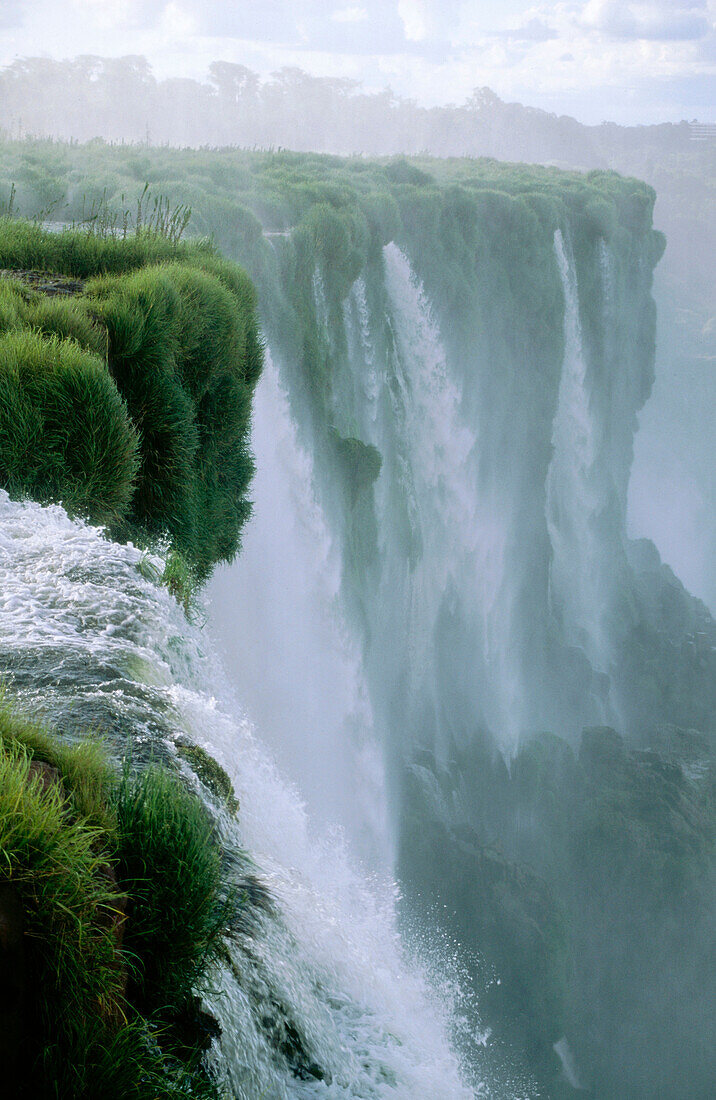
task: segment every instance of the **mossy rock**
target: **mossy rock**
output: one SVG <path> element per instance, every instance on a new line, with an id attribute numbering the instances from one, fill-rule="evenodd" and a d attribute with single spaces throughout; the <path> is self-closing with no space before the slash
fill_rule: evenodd
<path id="1" fill-rule="evenodd" d="M 344 438 L 334 430 L 332 436 L 338 463 L 341 471 L 343 483 L 346 487 L 349 503 L 354 507 L 360 495 L 368 490 L 378 478 L 382 465 L 382 459 L 380 453 L 376 447 L 353 437 Z"/>
<path id="2" fill-rule="evenodd" d="M 205 749 L 198 745 L 182 738 L 175 741 L 177 751 L 181 758 L 187 762 L 205 787 L 209 790 L 219 804 L 223 806 L 233 815 L 239 812 L 239 802 L 235 795 L 233 785 L 227 773 Z"/>
<path id="3" fill-rule="evenodd" d="M 218 1100 L 221 1091 L 201 1058 L 217 1027 L 198 1007 L 197 997 L 224 942 L 224 933 L 246 903 L 224 889 L 222 853 L 208 809 L 171 770 L 155 767 L 136 775 L 113 768 L 100 746 L 91 742 L 71 743 L 11 709 L 4 699 L 0 701 L 0 919 L 21 918 L 24 933 L 23 957 L 0 950 L 0 969 L 23 982 L 12 1013 L 0 1005 L 4 1025 L 22 1039 L 22 1054 L 15 1066 L 17 1081 L 10 1080 L 13 1068 L 6 1057 L 4 1084 L 18 1100 L 86 1100 L 114 1096 L 132 1100 Z"/>

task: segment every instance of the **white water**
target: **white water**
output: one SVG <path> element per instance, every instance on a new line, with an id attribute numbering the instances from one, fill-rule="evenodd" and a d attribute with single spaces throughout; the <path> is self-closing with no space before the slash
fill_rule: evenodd
<path id="1" fill-rule="evenodd" d="M 28 709 L 60 722 L 65 732 L 78 734 L 90 727 L 103 732 L 118 750 L 127 742 L 151 743 L 169 752 L 177 735 L 188 736 L 208 749 L 229 770 L 242 805 L 238 820 L 221 818 L 224 848 L 246 851 L 274 900 L 273 913 L 257 913 L 253 935 L 232 945 L 233 975 L 227 967 L 208 1006 L 219 1017 L 224 1033 L 215 1057 L 237 1100 L 313 1097 L 323 1100 L 466 1100 L 477 1093 L 463 1084 L 449 1041 L 448 984 L 406 963 L 395 927 L 393 892 L 357 873 L 335 835 L 312 839 L 304 809 L 224 687 L 205 635 L 187 623 L 173 598 L 152 579 L 162 562 L 106 541 L 98 530 L 68 519 L 62 508 L 13 503 L 0 491 L 0 652 L 11 690 Z M 301 1080 L 292 1074 L 264 1022 L 280 1007 L 299 1032 L 310 1057 L 325 1070 L 326 1080 Z"/>
<path id="2" fill-rule="evenodd" d="M 599 452 L 598 428 L 592 405 L 591 390 L 582 337 L 576 274 L 569 247 L 559 230 L 555 234 L 554 248 L 564 293 L 564 358 L 559 390 L 558 407 L 553 426 L 553 455 L 547 477 L 547 523 L 553 553 L 550 574 L 550 597 L 553 611 L 560 625 L 565 641 L 583 648 L 595 668 L 606 672 L 610 662 L 610 646 L 605 619 L 612 591 L 610 546 L 600 528 L 600 516 L 606 508 Z"/>
<path id="3" fill-rule="evenodd" d="M 211 583 L 212 626 L 229 658 L 233 682 L 241 703 L 259 727 L 283 771 L 291 777 L 309 806 L 311 817 L 326 827 L 339 826 L 348 833 L 355 850 L 375 867 L 392 866 L 382 762 L 359 654 L 340 609 L 341 557 L 314 491 L 312 459 L 301 445 L 274 365 L 269 353 L 255 399 L 253 441 L 258 470 L 252 488 L 254 515 L 245 532 L 241 555 L 231 567 L 218 569 Z"/>
<path id="4" fill-rule="evenodd" d="M 426 655 L 435 638 L 439 620 L 455 606 L 462 621 L 463 642 L 454 664 L 467 664 L 472 683 L 460 682 L 459 689 L 470 697 L 473 714 L 481 714 L 508 752 L 515 747 L 522 720 L 519 673 L 511 643 L 515 611 L 507 545 L 508 525 L 504 500 L 483 487 L 480 480 L 480 443 L 477 425 L 465 421 L 460 384 L 450 375 L 439 329 L 423 285 L 412 271 L 408 259 L 393 243 L 384 248 L 386 286 L 393 311 L 396 339 L 396 372 L 400 385 L 401 410 L 395 409 L 403 446 L 407 454 L 415 493 L 415 513 L 422 549 L 421 558 L 410 579 L 409 602 L 413 618 L 409 626 L 409 638 L 423 637 L 423 653 L 413 667 L 414 684 L 435 671 L 435 654 Z M 446 676 L 461 678 L 458 668 L 447 668 Z"/>

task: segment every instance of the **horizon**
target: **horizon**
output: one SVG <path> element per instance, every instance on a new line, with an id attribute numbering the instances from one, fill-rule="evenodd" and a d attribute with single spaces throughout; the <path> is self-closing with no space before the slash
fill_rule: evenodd
<path id="1" fill-rule="evenodd" d="M 386 91 L 425 107 L 463 105 L 475 88 L 487 86 L 504 100 L 571 117 L 588 126 L 612 121 L 626 126 L 687 122 L 714 123 L 714 75 L 716 71 L 716 0 L 627 0 L 556 0 L 534 4 L 521 0 L 503 0 L 498 13 L 488 0 L 456 1 L 440 4 L 433 0 L 306 0 L 302 3 L 272 0 L 258 10 L 245 4 L 201 3 L 197 0 L 70 0 L 59 9 L 47 0 L 5 0 L 0 17 L 0 66 L 4 69 L 17 61 L 40 57 L 56 61 L 86 56 L 109 58 L 140 56 L 147 60 L 156 79 L 187 78 L 206 84 L 211 62 L 222 61 L 244 65 L 265 80 L 282 67 L 297 67 L 312 77 L 355 81 L 365 95 Z"/>

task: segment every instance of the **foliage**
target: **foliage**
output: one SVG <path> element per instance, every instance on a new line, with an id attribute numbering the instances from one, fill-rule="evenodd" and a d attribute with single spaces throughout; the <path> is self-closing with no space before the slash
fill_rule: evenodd
<path id="1" fill-rule="evenodd" d="M 21 745 L 30 759 L 46 762 L 58 770 L 66 795 L 70 800 L 74 813 L 94 827 L 114 828 L 114 819 L 107 802 L 114 778 L 102 745 L 92 740 L 81 740 L 72 745 L 51 736 L 40 723 L 16 713 L 5 700 L 4 694 L 0 691 L 0 743 L 6 749 Z"/>
<path id="2" fill-rule="evenodd" d="M 334 431 L 333 436 L 337 461 L 342 468 L 343 481 L 347 486 L 350 504 L 354 505 L 360 493 L 369 488 L 379 476 L 382 463 L 381 455 L 377 448 L 352 437 L 344 438 Z"/>
<path id="3" fill-rule="evenodd" d="M 252 388 L 258 375 L 261 349 L 251 324 L 242 324 L 238 298 L 214 276 L 195 268 L 168 265 L 145 269 L 123 279 L 107 278 L 89 284 L 87 291 L 108 334 L 109 369 L 142 436 L 142 464 L 130 520 L 157 536 L 168 532 L 174 546 L 190 561 L 202 579 L 217 560 L 230 560 L 237 551 L 240 529 L 251 511 L 245 497 L 254 467 L 248 448 Z"/>
<path id="4" fill-rule="evenodd" d="M 205 1026 L 197 1017 L 196 991 L 205 983 L 230 911 L 220 883 L 221 855 L 203 805 L 175 777 L 156 768 L 136 778 L 127 771 L 118 780 L 100 746 L 88 741 L 69 745 L 32 720 L 16 715 L 4 699 L 0 701 L 0 881 L 18 896 L 24 923 L 27 982 L 24 1059 L 19 1096 L 76 1100 L 115 1096 L 149 1100 L 190 1097 L 214 1100 L 219 1089 L 204 1067 Z M 34 770 L 34 761 L 43 761 L 58 770 L 55 777 Z"/>
<path id="5" fill-rule="evenodd" d="M 0 484 L 14 497 L 28 496 L 40 501 L 61 501 L 70 513 L 83 515 L 100 524 L 114 523 L 127 513 L 139 464 L 139 439 L 123 402 L 99 357 L 81 348 L 74 340 L 61 340 L 54 336 L 43 338 L 38 332 L 27 329 L 0 334 Z"/>
<path id="6" fill-rule="evenodd" d="M 139 1001 L 145 1009 L 171 1015 L 180 1011 L 219 950 L 228 915 L 228 900 L 222 897 L 222 861 L 210 819 L 199 800 L 185 789 L 180 780 L 165 770 L 154 766 L 135 779 L 125 770 L 116 795 L 117 847 L 121 884 L 132 900 L 125 948 L 139 958 L 135 979 Z"/>
<path id="7" fill-rule="evenodd" d="M 41 1072 L 37 1075 L 32 1099 L 50 1097 L 54 1100 L 101 1100 L 120 1097 L 127 1100 L 219 1100 L 220 1091 L 215 1081 L 206 1074 L 200 1063 L 200 1051 L 184 1060 L 163 1048 L 160 1042 L 166 1035 L 156 1026 L 133 1014 L 127 1023 L 110 1031 L 91 1018 L 84 1021 L 80 1032 L 69 1037 L 65 1045 L 50 1044 L 43 1053 Z"/>
<path id="8" fill-rule="evenodd" d="M 25 906 L 27 935 L 37 941 L 38 967 L 48 982 L 47 994 L 50 1008 L 63 996 L 80 1013 L 110 1015 L 118 1009 L 121 996 L 121 981 L 112 938 L 112 916 L 118 900 L 108 881 L 99 872 L 108 859 L 102 847 L 102 830 L 79 819 L 71 829 L 66 827 L 63 791 L 58 785 L 45 790 L 41 777 L 30 775 L 31 754 L 24 746 L 3 741 L 0 757 L 0 849 L 2 853 L 2 873 L 19 891 Z M 48 1011 L 44 1023 L 45 1030 L 52 1026 L 52 1014 Z"/>
<path id="9" fill-rule="evenodd" d="M 177 551 L 170 551 L 167 555 L 164 569 L 159 579 L 182 606 L 190 619 L 195 615 L 196 607 L 196 593 L 198 584 L 196 576 L 191 566 L 183 556 Z"/>
<path id="10" fill-rule="evenodd" d="M 83 279 L 102 274 L 124 274 L 150 264 L 197 256 L 206 250 L 200 243 L 186 246 L 174 240 L 148 230 L 126 236 L 103 235 L 84 228 L 65 228 L 60 232 L 49 232 L 38 223 L 16 218 L 0 218 L 0 269 L 54 272 Z"/>
<path id="11" fill-rule="evenodd" d="M 180 739 L 176 743 L 177 751 L 180 757 L 188 762 L 205 787 L 209 790 L 216 800 L 233 814 L 238 813 L 239 803 L 235 795 L 232 782 L 228 774 L 208 752 L 200 746 L 184 739 Z"/>
<path id="12" fill-rule="evenodd" d="M 218 256 L 206 242 L 181 243 L 175 234 L 160 234 L 146 227 L 123 239 L 75 229 L 53 234 L 34 224 L 15 219 L 0 220 L 0 267 L 20 272 L 17 278 L 0 283 L 0 338 L 3 342 L 0 399 L 0 473 L 10 494 L 60 501 L 70 510 L 112 526 L 115 535 L 168 536 L 200 583 L 217 560 L 230 560 L 238 550 L 241 529 L 251 511 L 246 496 L 254 468 L 249 448 L 251 397 L 262 367 L 263 349 L 255 317 L 255 292 L 244 272 Z M 27 286 L 32 271 L 85 281 L 72 286 L 72 296 L 46 298 Z M 29 460 L 30 440 L 38 439 L 40 462 Z"/>

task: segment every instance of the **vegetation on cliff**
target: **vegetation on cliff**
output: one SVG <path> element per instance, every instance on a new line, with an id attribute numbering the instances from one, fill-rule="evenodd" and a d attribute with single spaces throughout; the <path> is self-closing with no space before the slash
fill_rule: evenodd
<path id="1" fill-rule="evenodd" d="M 358 438 L 342 401 L 348 357 L 344 319 L 346 297 L 361 274 L 369 287 L 381 285 L 382 247 L 394 240 L 409 258 L 439 317 L 451 319 L 443 333 L 448 353 L 464 360 L 467 350 L 495 363 L 520 360 L 524 366 L 507 379 L 513 402 L 536 409 L 535 425 L 551 422 L 563 350 L 563 296 L 552 242 L 558 227 L 569 240 L 581 278 L 592 277 L 595 256 L 606 240 L 617 263 L 615 278 L 619 295 L 625 294 L 645 254 L 652 266 L 663 250 L 663 238 L 650 228 L 655 193 L 641 182 L 606 171 L 583 173 L 483 159 L 375 158 L 227 149 L 177 149 L 39 141 L 5 143 L 0 183 L 0 208 L 84 226 L 72 239 L 89 235 L 73 270 L 82 278 L 101 270 L 114 274 L 176 259 L 173 241 L 154 243 L 145 230 L 97 245 L 95 227 L 111 226 L 116 234 L 146 222 L 146 183 L 183 209 L 192 208 L 187 232 L 210 237 L 223 252 L 246 267 L 258 291 L 264 328 L 277 354 L 296 365 L 287 378 L 296 407 L 303 406 L 311 420 L 315 457 L 344 472 L 344 495 L 349 513 L 355 504 L 354 480 L 363 480 L 365 454 L 354 447 L 355 468 L 336 455 L 335 439 Z M 198 398 L 183 364 L 169 371 L 171 383 L 158 376 L 134 378 L 134 359 L 120 331 L 130 285 L 138 299 L 147 268 L 130 277 L 123 295 L 111 278 L 88 283 L 83 295 L 100 300 L 96 312 L 116 341 L 116 355 L 110 343 L 109 365 L 134 417 L 138 407 L 164 410 L 154 418 L 136 417 L 145 449 L 137 489 L 127 521 L 167 533 L 204 576 L 212 562 L 232 555 L 237 545 L 227 532 L 246 517 L 244 504 L 225 522 L 231 503 L 206 474 L 219 465 L 243 503 L 251 467 L 247 451 L 233 451 L 233 463 L 222 463 L 204 448 L 207 435 L 217 441 L 211 395 L 204 395 L 198 416 L 186 416 Z M 184 306 L 171 304 L 200 294 L 165 272 L 162 291 L 167 313 L 142 306 L 138 354 L 151 356 L 153 333 L 175 334 Z M 583 328 L 598 353 L 604 288 L 581 296 Z M 57 242 L 69 237 L 33 229 L 32 266 L 58 267 Z M 653 315 L 632 343 L 643 350 L 642 400 L 652 381 Z M 208 250 L 192 243 L 183 245 L 182 264 L 209 269 Z M 4 253 L 0 238 L 0 266 L 17 266 L 21 249 Z M 194 478 L 187 475 L 195 453 L 208 454 Z M 260 353 L 249 335 L 247 361 L 257 365 Z M 498 416 L 486 430 L 498 435 L 509 431 Z M 201 310 L 212 317 L 216 303 L 201 295 Z M 547 459 L 535 440 L 535 470 Z M 380 344 L 391 340 L 388 330 L 370 334 Z M 371 302 L 373 313 L 388 313 L 388 303 Z M 249 392 L 256 368 L 250 366 L 244 385 Z M 243 417 L 241 395 L 235 405 L 237 421 Z"/>
<path id="2" fill-rule="evenodd" d="M 5 978 L 0 1012 L 5 1086 L 16 1097 L 62 1097 L 83 1100 L 123 1096 L 140 1100 L 187 1096 L 211 1098 L 219 1092 L 202 1059 L 216 1026 L 201 1012 L 199 999 L 239 902 L 226 892 L 214 827 L 202 802 L 170 771 L 153 767 L 138 775 L 114 768 L 99 745 L 88 740 L 70 744 L 17 713 L 0 701 L 0 924 L 0 968 Z"/>
<path id="3" fill-rule="evenodd" d="M 254 468 L 249 448 L 251 398 L 263 364 L 253 288 L 242 270 L 219 257 L 207 242 L 184 244 L 146 230 L 121 238 L 80 230 L 52 233 L 35 224 L 8 217 L 0 222 L 0 431 L 0 484 L 13 495 L 63 503 L 69 511 L 108 526 L 115 537 L 166 537 L 203 581 L 217 561 L 231 559 L 238 550 L 242 526 L 250 513 L 247 492 Z"/>

